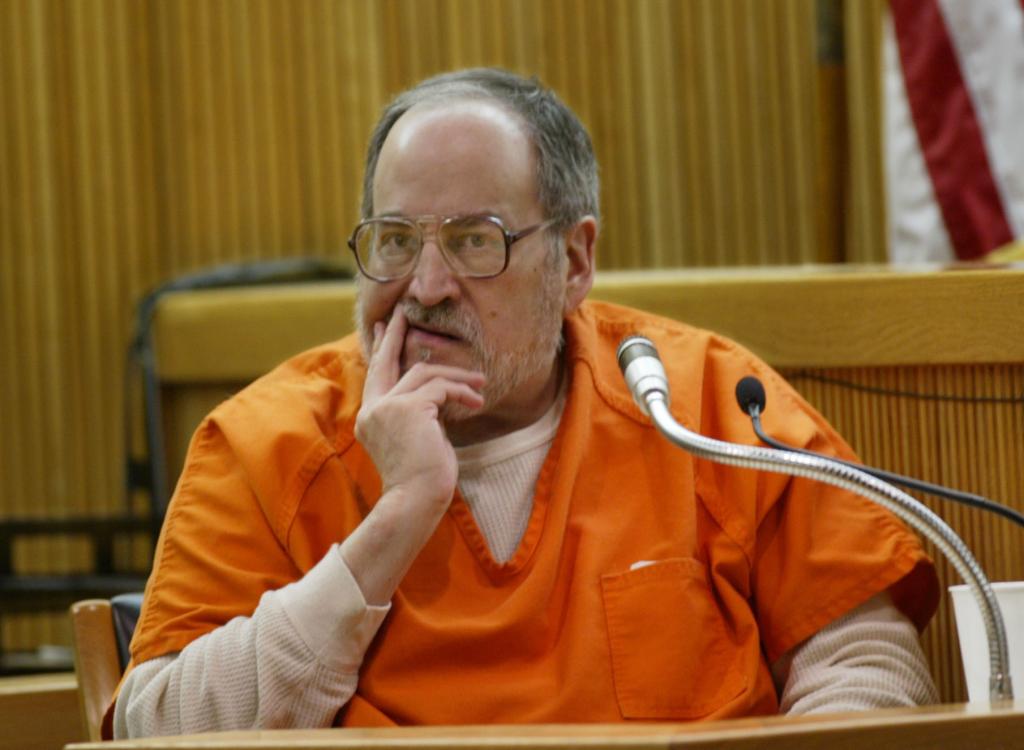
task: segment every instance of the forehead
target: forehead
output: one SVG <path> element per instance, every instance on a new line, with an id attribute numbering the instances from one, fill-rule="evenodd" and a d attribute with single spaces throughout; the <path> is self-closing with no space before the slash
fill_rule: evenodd
<path id="1" fill-rule="evenodd" d="M 409 215 L 494 212 L 506 219 L 516 219 L 536 201 L 536 160 L 532 142 L 519 118 L 497 103 L 477 100 L 421 104 L 412 108 L 395 123 L 382 148 L 376 170 L 373 189 L 375 214 L 398 213 Z"/>

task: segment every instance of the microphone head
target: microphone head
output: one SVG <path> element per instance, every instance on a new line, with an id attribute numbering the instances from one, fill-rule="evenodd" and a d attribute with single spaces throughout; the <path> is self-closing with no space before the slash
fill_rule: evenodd
<path id="1" fill-rule="evenodd" d="M 737 401 L 742 411 L 748 415 L 752 413 L 752 407 L 757 406 L 757 414 L 764 413 L 766 402 L 766 395 L 763 385 L 760 380 L 753 376 L 746 376 L 737 383 L 735 391 Z"/>
<path id="2" fill-rule="evenodd" d="M 618 347 L 617 360 L 627 385 L 636 403 L 645 414 L 649 414 L 648 398 L 658 398 L 667 404 L 669 399 L 668 380 L 662 363 L 654 345 L 649 339 L 638 335 L 632 335 L 625 338 Z"/>
<path id="3" fill-rule="evenodd" d="M 617 351 L 617 359 L 621 371 L 625 373 L 630 363 L 639 357 L 650 356 L 661 361 L 656 349 L 652 342 L 644 336 L 635 334 L 626 337 L 621 342 Z"/>

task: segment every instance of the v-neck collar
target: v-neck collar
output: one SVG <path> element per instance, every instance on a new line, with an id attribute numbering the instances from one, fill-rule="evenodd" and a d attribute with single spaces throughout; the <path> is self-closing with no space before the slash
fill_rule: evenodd
<path id="1" fill-rule="evenodd" d="M 580 352 L 570 323 L 567 327 L 564 377 L 568 379 L 567 392 L 559 426 L 537 478 L 530 517 L 518 546 L 511 558 L 503 563 L 495 560 L 468 504 L 457 489 L 448 511 L 468 547 L 489 578 L 497 584 L 521 574 L 527 569 L 545 532 L 564 534 L 575 477 L 587 438 L 590 408 L 590 392 L 581 381 L 593 375 L 582 364 L 587 358 Z"/>

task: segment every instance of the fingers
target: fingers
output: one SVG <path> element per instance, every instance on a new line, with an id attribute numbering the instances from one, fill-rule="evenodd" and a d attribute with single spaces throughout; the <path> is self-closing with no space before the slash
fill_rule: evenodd
<path id="1" fill-rule="evenodd" d="M 375 325 L 375 334 L 374 349 L 376 353 L 386 361 L 394 360 L 397 365 L 408 326 L 404 313 L 400 307 L 396 306 L 393 311 L 392 315 L 386 326 L 379 320 Z M 384 330 L 383 335 L 377 335 L 382 326 Z"/>
<path id="2" fill-rule="evenodd" d="M 465 382 L 438 377 L 432 379 L 424 385 L 415 390 L 415 396 L 433 404 L 439 407 L 447 403 L 458 403 L 472 409 L 477 409 L 483 406 L 484 398 L 480 392 Z"/>
<path id="3" fill-rule="evenodd" d="M 391 318 L 386 325 L 380 320 L 374 324 L 374 335 L 367 375 L 365 396 L 372 398 L 387 392 L 398 382 L 400 375 L 400 358 L 407 328 L 407 321 L 401 309 L 396 307 Z"/>
<path id="4" fill-rule="evenodd" d="M 378 404 L 390 403 L 397 406 L 402 410 L 415 409 L 416 404 L 429 405 L 437 409 L 449 402 L 458 403 L 470 409 L 481 409 L 484 404 L 484 397 L 481 391 L 484 381 L 483 374 L 452 367 L 434 366 L 422 366 L 418 364 L 405 374 Z"/>
<path id="5" fill-rule="evenodd" d="M 400 415 L 403 422 L 407 422 L 406 429 L 412 429 L 413 414 L 429 408 L 430 419 L 436 419 L 441 408 L 447 404 L 459 404 L 469 409 L 480 409 L 484 403 L 484 398 L 478 391 L 464 383 L 442 379 L 434 379 L 412 392 L 401 394 L 390 394 L 388 399 L 380 402 L 374 412 L 376 419 L 383 419 L 385 423 L 392 423 L 393 418 Z"/>
<path id="6" fill-rule="evenodd" d="M 483 373 L 452 366 L 422 363 L 416 364 L 406 372 L 392 390 L 396 395 L 415 391 L 431 381 L 438 379 L 465 384 L 471 388 L 478 391 L 483 387 L 485 380 Z"/>

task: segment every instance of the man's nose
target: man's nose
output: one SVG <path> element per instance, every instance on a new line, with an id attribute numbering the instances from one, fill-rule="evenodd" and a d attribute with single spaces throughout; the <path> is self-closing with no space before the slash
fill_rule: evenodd
<path id="1" fill-rule="evenodd" d="M 443 255 L 436 236 L 425 238 L 407 292 L 425 307 L 438 304 L 446 299 L 457 297 L 459 288 L 456 276 Z"/>

